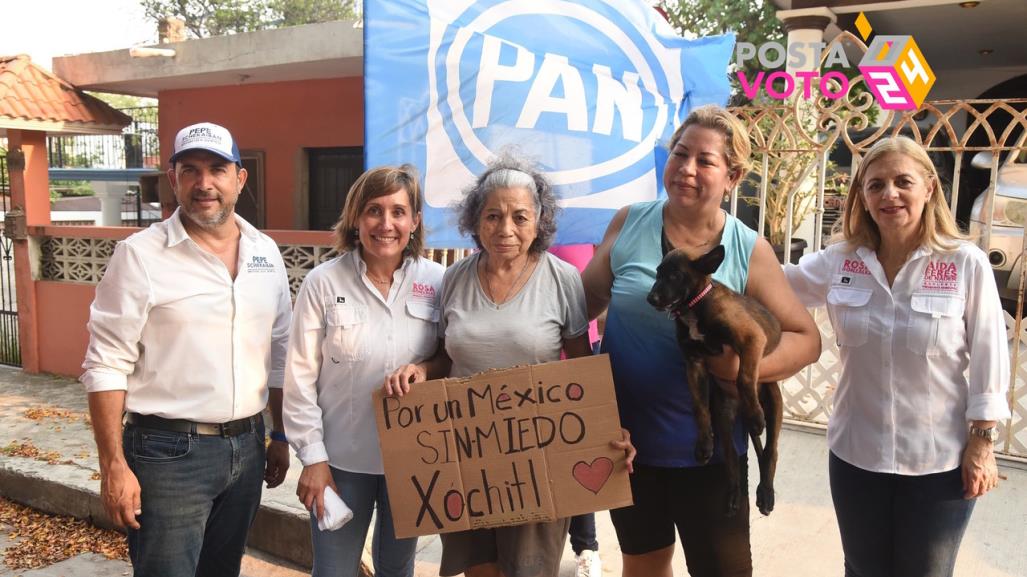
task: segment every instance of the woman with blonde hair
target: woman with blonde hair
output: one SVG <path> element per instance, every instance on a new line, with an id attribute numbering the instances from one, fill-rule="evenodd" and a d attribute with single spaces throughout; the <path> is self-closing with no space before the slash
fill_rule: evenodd
<path id="1" fill-rule="evenodd" d="M 295 303 L 286 367 L 284 402 L 284 419 L 287 436 L 304 467 L 296 492 L 310 514 L 313 549 L 313 576 L 358 576 L 361 556 L 373 510 L 377 509 L 372 551 L 376 576 L 412 577 L 417 538 L 397 539 L 393 529 L 371 393 L 382 386 L 384 377 L 397 367 L 433 357 L 437 344 L 438 299 L 443 275 L 443 266 L 423 258 L 422 199 L 417 175 L 412 166 L 373 168 L 359 177 L 350 190 L 334 233 L 339 256 L 317 266 L 305 277 Z M 354 518 L 340 528 L 319 527 L 325 519 L 325 488 L 331 488 L 352 510 Z"/>
<path id="2" fill-rule="evenodd" d="M 807 307 L 826 305 L 839 346 L 842 367 L 828 429 L 830 483 L 844 551 L 846 576 L 944 577 L 952 574 L 958 549 L 976 499 L 997 486 L 998 476 L 993 447 L 997 422 L 1010 416 L 1006 397 L 1009 369 L 1005 327 L 995 282 L 987 256 L 960 233 L 946 204 L 937 172 L 923 147 L 904 136 L 883 139 L 868 150 L 852 179 L 840 230 L 826 249 L 806 256 L 784 271 L 793 288 Z"/>
<path id="3" fill-rule="evenodd" d="M 703 106 L 692 111 L 670 139 L 670 155 L 663 174 L 666 198 L 624 207 L 615 215 L 583 277 L 590 319 L 609 308 L 601 350 L 609 353 L 622 425 L 630 430 L 637 453 L 631 482 L 634 506 L 610 511 L 623 555 L 625 577 L 670 577 L 676 534 L 680 536 L 690 574 L 694 577 L 741 576 L 752 574 L 748 498 L 733 516 L 728 511 L 727 465 L 719 447 L 709 463 L 700 462 L 694 454 L 698 433 L 674 321 L 645 300 L 655 280 L 656 270 L 668 247 L 679 248 L 696 258 L 723 244 L 727 257 L 712 277 L 732 289 L 755 298 L 779 319 L 783 332 L 781 345 L 761 362 L 759 372 L 762 381 L 786 378 L 815 360 L 820 351 L 819 334 L 809 314 L 787 286 L 771 244 L 721 209 L 722 200 L 748 172 L 750 149 L 748 131 L 729 111 L 717 106 Z M 738 357 L 732 351 L 706 361 L 710 373 L 733 383 L 738 371 Z M 732 435 L 738 452 L 742 486 L 747 488 L 747 436 L 739 420 Z"/>

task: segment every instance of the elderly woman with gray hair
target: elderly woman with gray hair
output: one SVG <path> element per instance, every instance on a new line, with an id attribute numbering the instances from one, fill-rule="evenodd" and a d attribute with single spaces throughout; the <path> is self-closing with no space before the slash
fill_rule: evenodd
<path id="1" fill-rule="evenodd" d="M 480 250 L 450 267 L 444 275 L 441 300 L 440 334 L 444 341 L 437 355 L 428 362 L 402 367 L 387 379 L 385 392 L 401 395 L 409 390 L 410 383 L 445 376 L 463 377 L 491 369 L 559 360 L 563 350 L 568 358 L 590 355 L 583 284 L 576 268 L 545 251 L 556 233 L 557 200 L 546 178 L 526 163 L 504 156 L 491 164 L 468 191 L 458 207 L 460 232 L 471 235 Z M 463 573 L 470 577 L 557 576 L 568 529 L 569 518 L 551 522 L 465 531 L 442 535 L 443 551 L 439 574 L 449 576 Z M 612 444 L 628 452 L 629 471 L 634 451 L 624 431 L 624 437 Z"/>

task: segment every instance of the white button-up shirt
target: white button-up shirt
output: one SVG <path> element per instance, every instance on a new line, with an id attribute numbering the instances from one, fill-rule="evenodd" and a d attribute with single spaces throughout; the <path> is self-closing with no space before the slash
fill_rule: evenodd
<path id="1" fill-rule="evenodd" d="M 333 467 L 356 473 L 380 474 L 384 472 L 379 446 L 372 393 L 383 385 L 385 376 L 404 364 L 420 362 L 433 356 L 437 347 L 438 302 L 444 269 L 441 265 L 423 258 L 407 258 L 394 275 L 388 298 L 384 298 L 365 277 L 366 265 L 357 251 L 350 251 L 317 267 L 307 275 L 297 296 L 286 367 L 283 415 L 286 434 L 304 466 L 326 461 Z"/>
<path id="2" fill-rule="evenodd" d="M 1009 378 L 1009 353 L 1002 310 L 991 268 L 984 253 L 969 242 L 960 242 L 957 250 L 943 253 L 922 247 L 914 252 L 898 273 L 891 288 L 874 251 L 863 247 L 851 250 L 846 243 L 835 244 L 822 251 L 804 256 L 798 265 L 788 265 L 784 271 L 795 292 L 807 307 L 826 305 L 839 345 L 842 370 L 827 431 L 830 449 L 843 460 L 865 470 L 908 475 L 922 475 L 952 470 L 960 465 L 970 420 L 1001 420 L 1010 416 L 1006 394 Z"/>
<path id="3" fill-rule="evenodd" d="M 252 416 L 266 407 L 269 387 L 282 387 L 290 316 L 290 290 L 284 264 L 275 242 L 236 215 L 240 231 L 238 272 L 234 281 L 219 258 L 201 249 L 187 234 L 177 210 L 171 217 L 119 242 L 100 283 L 90 310 L 90 339 L 80 379 L 88 392 L 126 390 L 125 411 L 194 421 L 219 423 Z"/>

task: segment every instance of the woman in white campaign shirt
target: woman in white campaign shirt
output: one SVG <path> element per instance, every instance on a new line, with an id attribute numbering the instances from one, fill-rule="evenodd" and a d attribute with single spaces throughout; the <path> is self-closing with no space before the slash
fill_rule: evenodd
<path id="1" fill-rule="evenodd" d="M 296 492 L 311 514 L 314 576 L 358 576 L 360 560 L 373 508 L 378 507 L 373 549 L 376 576 L 409 577 L 413 574 L 416 539 L 395 539 L 372 403 L 372 392 L 383 385 L 384 377 L 403 365 L 420 362 L 433 356 L 437 345 L 438 300 L 444 268 L 420 256 L 424 237 L 421 221 L 422 198 L 416 175 L 411 166 L 374 168 L 361 176 L 351 188 L 335 231 L 339 256 L 314 268 L 305 278 L 295 304 L 285 373 L 284 418 L 286 433 L 304 467 Z M 318 529 L 318 518 L 323 518 L 325 487 L 332 488 L 353 511 L 354 519 L 334 531 Z"/>
<path id="2" fill-rule="evenodd" d="M 984 253 L 961 236 L 945 202 L 937 173 L 924 149 L 906 137 L 882 139 L 867 152 L 851 183 L 838 242 L 787 267 L 785 273 L 797 295 L 810 307 L 826 305 L 838 340 L 842 367 L 828 429 L 831 490 L 842 538 L 846 577 L 951 577 L 958 549 L 976 499 L 998 485 L 997 469 L 992 446 L 996 422 L 1009 416 L 1006 392 L 1009 378 L 1008 349 L 1002 312 L 991 268 Z"/>

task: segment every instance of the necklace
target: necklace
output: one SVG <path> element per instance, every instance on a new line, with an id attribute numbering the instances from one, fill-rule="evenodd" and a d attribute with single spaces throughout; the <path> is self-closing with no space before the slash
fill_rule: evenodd
<path id="1" fill-rule="evenodd" d="M 695 249 L 700 249 L 707 246 L 712 245 L 721 237 L 726 223 L 721 223 L 718 219 L 711 235 L 706 235 L 704 230 L 699 230 L 700 234 L 691 235 L 682 233 L 687 231 L 690 232 L 691 227 L 686 227 L 683 225 L 674 226 L 672 222 L 665 222 L 664 227 L 663 234 L 670 244 L 670 234 L 676 231 L 675 239 L 679 241 L 681 245 Z M 695 228 L 706 228 L 701 225 Z M 667 229 L 674 229 L 669 233 Z M 671 243 L 676 247 L 678 244 Z M 707 236 L 704 240 L 702 236 Z"/>
<path id="2" fill-rule="evenodd" d="M 511 293 L 518 284 L 526 271 L 531 261 L 530 256 L 527 256 L 524 265 L 511 285 L 503 296 L 502 302 L 506 302 Z M 492 288 L 487 268 L 482 260 L 483 275 L 485 278 L 486 286 L 489 298 L 493 301 L 494 306 L 498 308 L 501 303 L 495 299 L 495 294 Z"/>
<path id="3" fill-rule="evenodd" d="M 386 280 L 378 279 L 372 276 L 368 273 L 365 273 L 366 278 L 376 285 L 382 285 L 382 286 L 391 284 L 394 281 L 390 278 Z"/>

